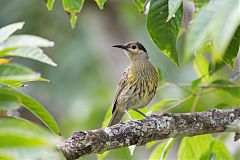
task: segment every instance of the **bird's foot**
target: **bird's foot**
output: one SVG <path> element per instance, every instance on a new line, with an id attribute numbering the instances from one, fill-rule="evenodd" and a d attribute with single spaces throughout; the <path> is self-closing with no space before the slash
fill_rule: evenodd
<path id="1" fill-rule="evenodd" d="M 133 121 L 139 124 L 139 125 L 143 125 L 143 122 L 140 120 L 135 120 Z"/>
<path id="2" fill-rule="evenodd" d="M 145 116 L 146 119 L 151 119 L 152 115 L 148 116 Z"/>
<path id="3" fill-rule="evenodd" d="M 147 115 L 137 109 L 132 109 L 143 116 L 147 119 L 148 119 L 152 116 L 147 116 Z"/>
<path id="4" fill-rule="evenodd" d="M 151 114 L 152 115 L 148 116 L 152 118 L 160 115 L 157 114 Z"/>

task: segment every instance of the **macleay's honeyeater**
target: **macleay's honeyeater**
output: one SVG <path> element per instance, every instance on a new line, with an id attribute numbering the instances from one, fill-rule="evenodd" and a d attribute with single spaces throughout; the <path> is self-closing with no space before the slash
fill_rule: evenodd
<path id="1" fill-rule="evenodd" d="M 112 116 L 108 126 L 111 126 L 120 122 L 125 113 L 132 119 L 127 110 L 132 109 L 146 117 L 147 116 L 137 109 L 144 107 L 149 104 L 156 92 L 158 84 L 158 72 L 157 70 L 150 61 L 148 54 L 145 48 L 141 43 L 137 42 L 130 42 L 124 45 L 115 45 L 112 47 L 122 48 L 130 59 L 130 66 L 125 70 L 121 79 L 118 85 L 115 97 L 113 103 Z"/>

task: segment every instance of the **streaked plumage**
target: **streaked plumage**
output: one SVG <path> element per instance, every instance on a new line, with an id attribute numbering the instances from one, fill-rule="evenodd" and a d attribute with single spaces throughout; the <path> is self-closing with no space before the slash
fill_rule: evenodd
<path id="1" fill-rule="evenodd" d="M 136 109 L 144 107 L 150 102 L 155 95 L 158 83 L 158 73 L 156 68 L 152 65 L 150 61 L 146 50 L 142 44 L 138 42 L 131 42 L 124 45 L 119 45 L 114 47 L 123 48 L 126 52 L 130 60 L 130 66 L 125 70 L 117 88 L 116 94 L 113 103 L 112 117 L 108 126 L 110 126 L 120 122 L 125 112 L 130 109 Z"/>

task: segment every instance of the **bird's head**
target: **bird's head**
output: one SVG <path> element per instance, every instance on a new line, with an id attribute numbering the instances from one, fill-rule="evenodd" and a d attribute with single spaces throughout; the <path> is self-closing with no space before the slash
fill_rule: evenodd
<path id="1" fill-rule="evenodd" d="M 141 59 L 146 60 L 144 59 L 149 59 L 148 53 L 147 52 L 145 48 L 141 43 L 137 42 L 129 42 L 129 43 L 122 45 L 115 45 L 111 47 L 114 47 L 124 49 L 125 53 L 127 54 L 131 61 L 135 61 Z"/>

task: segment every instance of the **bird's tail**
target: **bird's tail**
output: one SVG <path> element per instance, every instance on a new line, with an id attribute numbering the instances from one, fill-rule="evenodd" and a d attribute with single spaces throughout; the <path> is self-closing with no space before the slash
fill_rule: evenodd
<path id="1" fill-rule="evenodd" d="M 109 127 L 118 123 L 119 123 L 124 115 L 124 112 L 121 112 L 117 110 L 115 110 L 112 115 L 110 122 L 109 121 L 108 127 Z"/>

